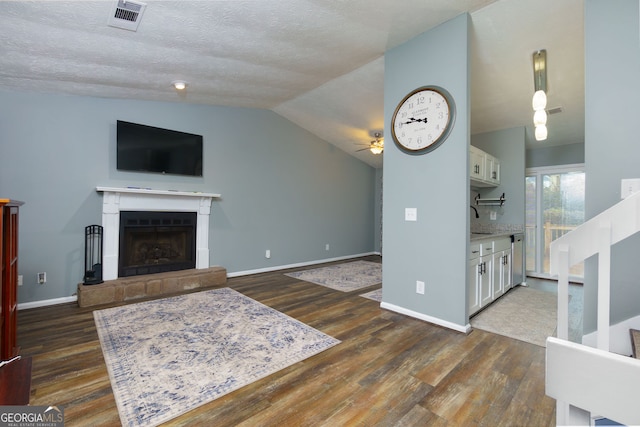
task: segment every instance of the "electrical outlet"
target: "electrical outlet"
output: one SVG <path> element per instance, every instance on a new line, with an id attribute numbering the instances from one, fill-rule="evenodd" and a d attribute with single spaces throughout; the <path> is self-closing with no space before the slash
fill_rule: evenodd
<path id="1" fill-rule="evenodd" d="M 37 280 L 38 284 L 42 284 L 46 283 L 46 272 L 42 272 L 37 274 Z"/>
<path id="2" fill-rule="evenodd" d="M 265 258 L 271 258 L 271 254 L 270 250 L 266 250 L 265 254 Z"/>
<path id="3" fill-rule="evenodd" d="M 18 275 L 17 281 L 17 285 L 20 286 L 24 285 L 23 284 L 23 275 Z"/>
<path id="4" fill-rule="evenodd" d="M 495 211 L 491 211 L 490 214 L 490 220 L 496 220 L 497 218 L 497 212 Z"/>
<path id="5" fill-rule="evenodd" d="M 330 245 L 327 243 L 325 247 L 325 250 L 328 251 L 330 250 Z"/>
<path id="6" fill-rule="evenodd" d="M 425 282 L 421 281 L 416 281 L 416 293 L 424 295 L 425 293 Z"/>

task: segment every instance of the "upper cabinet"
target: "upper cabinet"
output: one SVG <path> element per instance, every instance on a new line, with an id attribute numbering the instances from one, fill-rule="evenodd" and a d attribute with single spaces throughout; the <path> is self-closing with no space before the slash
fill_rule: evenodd
<path id="1" fill-rule="evenodd" d="M 500 160 L 474 146 L 470 146 L 470 169 L 469 173 L 471 182 L 471 186 L 478 187 L 496 187 L 500 185 Z"/>

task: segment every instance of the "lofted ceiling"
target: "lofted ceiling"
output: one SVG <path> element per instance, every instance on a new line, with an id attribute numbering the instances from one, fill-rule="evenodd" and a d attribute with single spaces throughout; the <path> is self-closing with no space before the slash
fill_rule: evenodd
<path id="1" fill-rule="evenodd" d="M 136 32 L 106 25 L 117 1 L 0 1 L 0 89 L 244 107 L 270 109 L 373 167 L 382 167 L 382 157 L 361 149 L 371 141 L 375 132 L 384 131 L 383 100 L 384 52 L 466 11 L 471 14 L 471 134 L 526 125 L 527 147 L 577 143 L 584 141 L 584 71 L 583 0 L 277 0 L 148 1 Z M 532 52 L 547 48 L 549 108 L 561 107 L 562 112 L 548 116 L 549 138 L 544 142 L 533 142 L 531 98 L 533 91 Z M 178 92 L 170 85 L 175 79 L 189 82 L 186 91 Z"/>

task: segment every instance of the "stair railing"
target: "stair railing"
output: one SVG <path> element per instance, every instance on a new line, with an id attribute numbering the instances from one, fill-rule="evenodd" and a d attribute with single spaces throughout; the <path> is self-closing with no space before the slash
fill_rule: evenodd
<path id="1" fill-rule="evenodd" d="M 640 192 L 637 192 L 579 226 L 572 231 L 551 242 L 550 249 L 550 273 L 558 276 L 558 338 L 568 340 L 568 298 L 569 268 L 574 265 L 594 255 L 598 254 L 598 290 L 597 319 L 598 349 L 609 351 L 610 274 L 611 246 L 621 241 L 640 231 Z"/>
<path id="2" fill-rule="evenodd" d="M 598 399 L 585 399 L 584 395 L 592 391 L 574 389 L 560 385 L 558 381 L 550 381 L 550 369 L 555 376 L 564 369 L 557 370 L 558 366 L 562 367 L 562 363 L 551 359 L 555 357 L 563 357 L 567 360 L 584 357 L 595 362 L 591 369 L 600 369 L 613 363 L 619 365 L 626 362 L 616 357 L 623 357 L 618 355 L 609 356 L 610 338 L 610 288 L 611 266 L 611 246 L 640 231 L 640 192 L 637 192 L 584 223 L 570 232 L 550 243 L 550 274 L 558 276 L 558 317 L 557 338 L 547 338 L 547 394 L 550 388 L 556 393 L 565 396 L 577 396 L 575 400 L 590 405 Z M 572 343 L 562 344 L 561 340 L 568 341 L 569 267 L 598 254 L 597 301 L 597 349 L 602 352 Z M 588 413 L 558 399 L 556 411 L 558 425 L 572 424 L 572 420 L 584 419 L 580 412 Z M 614 412 L 627 416 L 623 406 L 614 403 L 606 407 Z M 629 369 L 630 377 L 637 377 L 640 369 L 633 363 Z M 569 377 L 563 378 L 567 383 Z"/>

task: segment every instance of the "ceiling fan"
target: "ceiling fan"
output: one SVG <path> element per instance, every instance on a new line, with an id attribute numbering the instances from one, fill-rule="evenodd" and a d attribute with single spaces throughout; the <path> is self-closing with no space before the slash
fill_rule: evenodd
<path id="1" fill-rule="evenodd" d="M 377 155 L 382 153 L 384 149 L 384 140 L 382 137 L 382 133 L 380 132 L 375 132 L 374 135 L 375 139 L 371 141 L 370 142 L 368 147 L 363 149 L 357 150 L 357 152 L 361 151 L 370 150 L 373 154 Z"/>

